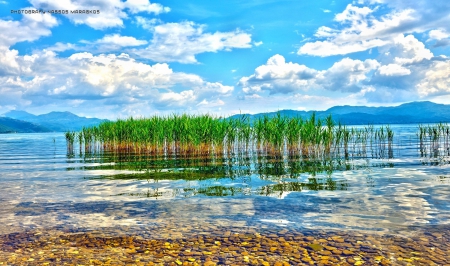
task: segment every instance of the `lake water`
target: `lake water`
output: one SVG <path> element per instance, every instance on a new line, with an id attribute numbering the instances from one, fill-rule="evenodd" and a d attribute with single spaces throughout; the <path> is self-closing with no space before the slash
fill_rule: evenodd
<path id="1" fill-rule="evenodd" d="M 20 245 L 30 245 L 30 239 L 49 240 L 80 234 L 111 239 L 125 235 L 143 239 L 170 240 L 170 244 L 203 235 L 229 240 L 230 235 L 254 234 L 269 238 L 272 234 L 294 241 L 297 235 L 313 237 L 312 242 L 304 242 L 304 248 L 314 244 L 323 245 L 317 250 L 309 247 L 311 261 L 333 262 L 333 256 L 342 258 L 343 254 L 321 254 L 324 244 L 316 241 L 322 238 L 331 243 L 334 235 L 347 236 L 355 242 L 378 238 L 378 255 L 395 264 L 420 262 L 418 254 L 400 257 L 383 253 L 388 245 L 382 242 L 400 236 L 408 243 L 420 236 L 430 243 L 440 243 L 431 247 L 444 252 L 448 249 L 450 214 L 450 158 L 442 148 L 437 154 L 420 154 L 416 134 L 418 125 L 393 125 L 395 136 L 393 154 L 384 158 L 358 157 L 325 162 L 286 157 L 277 159 L 248 154 L 213 161 L 160 159 L 151 161 L 135 157 L 127 158 L 125 163 L 114 157 L 97 154 L 87 155 L 76 153 L 68 156 L 64 135 L 60 133 L 32 134 L 0 134 L 0 236 L 0 262 L 15 264 L 18 257 L 10 257 L 19 250 L 33 263 L 39 264 L 38 253 L 28 252 Z M 165 264 L 184 257 L 188 263 L 205 262 L 209 253 L 197 256 L 178 253 L 177 256 L 148 257 L 148 262 L 159 262 Z M 220 264 L 237 263 L 241 255 L 244 265 L 257 259 L 261 265 L 261 253 L 258 258 L 240 254 L 212 257 L 212 261 Z M 348 262 L 382 262 L 380 257 L 361 256 L 354 245 L 351 254 L 344 258 Z M 426 262 L 438 264 L 450 263 L 448 256 L 438 254 L 422 259 Z M 269 247 L 266 254 L 294 265 L 297 258 L 284 258 L 282 253 L 270 253 Z M 43 251 L 41 258 L 47 259 L 48 254 Z M 194 241 L 190 245 L 202 250 Z M 54 259 L 48 263 L 62 262 Z M 371 249 L 376 246 L 373 239 Z"/>

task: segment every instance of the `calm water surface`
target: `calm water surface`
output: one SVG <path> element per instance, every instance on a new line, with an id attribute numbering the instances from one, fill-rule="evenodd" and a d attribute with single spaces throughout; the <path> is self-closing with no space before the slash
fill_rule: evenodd
<path id="1" fill-rule="evenodd" d="M 449 157 L 440 152 L 437 157 L 420 155 L 416 138 L 417 125 L 394 125 L 395 138 L 392 158 L 356 158 L 345 160 L 335 160 L 325 163 L 285 157 L 279 160 L 259 157 L 253 154 L 209 162 L 190 160 L 173 161 L 160 159 L 152 162 L 134 157 L 124 164 L 114 158 L 101 155 L 67 154 L 65 138 L 62 133 L 30 134 L 0 134 L 0 235 L 29 230 L 42 230 L 51 229 L 81 231 L 102 230 L 111 234 L 124 231 L 137 233 L 153 228 L 159 228 L 173 236 L 205 230 L 209 227 L 251 228 L 260 229 L 281 228 L 339 230 L 352 230 L 382 234 L 409 234 L 416 229 L 432 225 L 444 225 L 450 223 L 450 172 Z"/>

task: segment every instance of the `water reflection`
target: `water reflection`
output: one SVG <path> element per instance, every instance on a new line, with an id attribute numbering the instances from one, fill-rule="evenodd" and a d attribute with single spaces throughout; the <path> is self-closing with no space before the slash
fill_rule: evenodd
<path id="1" fill-rule="evenodd" d="M 349 184 L 344 181 L 335 181 L 331 177 L 326 179 L 316 178 L 309 178 L 307 182 L 289 181 L 285 181 L 274 184 L 263 185 L 253 189 L 250 182 L 243 183 L 238 186 L 220 185 L 213 183 L 214 184 L 201 183 L 197 186 L 193 185 L 189 185 L 183 188 L 173 188 L 175 189 L 166 188 L 163 190 L 159 188 L 151 188 L 143 189 L 143 192 L 120 193 L 114 196 L 134 196 L 152 198 L 159 198 L 205 196 L 224 197 L 228 196 L 251 195 L 271 196 L 281 198 L 285 195 L 291 192 L 311 191 L 328 190 L 332 191 L 337 190 L 346 190 Z M 219 180 L 223 183 L 227 184 L 226 180 Z"/>
<path id="2" fill-rule="evenodd" d="M 440 151 L 438 157 L 429 153 L 421 155 L 413 130 L 392 127 L 401 133 L 393 144 L 393 154 L 379 157 L 355 155 L 330 158 L 307 158 L 287 153 L 280 156 L 249 151 L 202 157 L 149 156 L 136 154 L 88 153 L 67 155 L 65 139 L 58 134 L 42 134 L 18 136 L 0 136 L 0 228 L 0 232 L 10 232 L 24 228 L 46 228 L 50 225 L 63 228 L 92 229 L 103 227 L 130 226 L 142 231 L 141 226 L 180 229 L 195 226 L 201 228 L 213 224 L 251 226 L 260 228 L 281 226 L 305 228 L 344 229 L 366 230 L 391 233 L 408 232 L 408 226 L 437 225 L 450 222 L 450 210 L 447 203 L 450 199 L 449 157 Z"/>
<path id="3" fill-rule="evenodd" d="M 287 193 L 294 192 L 328 190 L 347 190 L 349 183 L 343 178 L 338 179 L 333 176 L 334 172 L 368 170 L 372 168 L 394 168 L 394 162 L 373 162 L 369 160 L 350 160 L 338 159 L 320 160 L 291 156 L 279 158 L 269 156 L 245 155 L 228 158 L 216 158 L 210 159 L 198 158 L 169 159 L 162 157 L 150 157 L 134 155 L 122 156 L 119 162 L 117 157 L 102 157 L 97 155 L 83 158 L 84 164 L 67 169 L 72 171 L 87 170 L 103 171 L 108 170 L 130 170 L 135 172 L 130 173 L 94 176 L 87 179 L 122 180 L 146 180 L 149 186 L 141 186 L 140 190 L 117 193 L 113 196 L 131 196 L 155 198 L 165 198 L 203 196 L 214 196 L 218 197 L 246 195 L 259 195 L 283 197 Z M 157 183 L 162 181 L 178 181 L 162 187 Z M 370 181 L 364 180 L 368 185 L 372 185 Z"/>

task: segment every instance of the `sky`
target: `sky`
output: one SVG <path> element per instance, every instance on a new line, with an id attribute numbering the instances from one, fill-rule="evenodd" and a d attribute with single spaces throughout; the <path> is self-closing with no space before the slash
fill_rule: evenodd
<path id="1" fill-rule="evenodd" d="M 260 113 L 286 109 L 299 110 L 323 110 L 339 105 L 393 106 L 412 101 L 430 101 L 450 105 L 450 0 L 379 0 L 335 1 L 263 0 L 244 1 L 166 0 L 156 1 L 140 0 L 0 0 L 0 114 L 13 110 L 24 110 L 36 115 L 56 111 L 69 111 L 78 115 L 111 119 L 180 113 L 203 114 L 226 116 L 238 113 Z"/>

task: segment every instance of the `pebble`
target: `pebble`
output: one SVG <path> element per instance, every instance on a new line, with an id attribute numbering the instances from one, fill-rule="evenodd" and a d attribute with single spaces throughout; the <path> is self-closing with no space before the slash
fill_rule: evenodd
<path id="1" fill-rule="evenodd" d="M 245 229 L 221 230 L 217 227 L 204 228 L 189 235 L 189 230 L 183 230 L 183 236 L 171 237 L 150 228 L 143 234 L 119 235 L 125 233 L 123 229 L 108 235 L 103 232 L 77 233 L 70 233 L 59 231 L 51 231 L 27 232 L 18 234 L 0 235 L 0 265 L 53 265 L 57 264 L 78 265 L 199 265 L 269 265 L 282 266 L 294 264 L 319 265 L 392 265 L 399 264 L 446 265 L 450 264 L 450 230 L 442 230 L 425 234 L 417 234 L 416 238 L 398 237 L 386 237 L 375 235 L 352 234 L 351 232 L 332 232 L 316 231 L 305 236 L 305 232 L 284 229 L 271 231 L 257 230 L 253 227 L 247 231 Z"/>
<path id="2" fill-rule="evenodd" d="M 307 247 L 312 250 L 317 251 L 319 251 L 323 249 L 323 246 L 322 245 L 313 243 L 314 244 L 309 244 Z"/>

